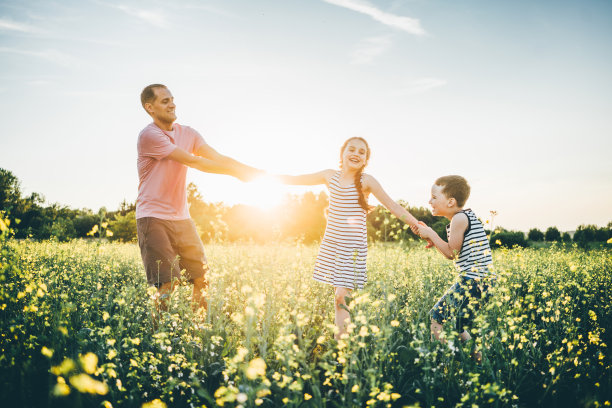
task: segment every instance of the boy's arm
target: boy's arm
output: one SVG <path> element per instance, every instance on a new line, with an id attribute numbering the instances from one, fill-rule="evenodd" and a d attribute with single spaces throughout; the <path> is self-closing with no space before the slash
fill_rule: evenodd
<path id="1" fill-rule="evenodd" d="M 429 239 L 440 253 L 448 259 L 455 259 L 461 249 L 463 242 L 465 232 L 468 226 L 468 220 L 466 215 L 462 213 L 457 213 L 452 219 L 450 224 L 449 241 L 447 242 L 442 239 L 434 230 L 427 226 L 419 225 L 418 228 L 419 234 L 422 238 Z"/>
<path id="2" fill-rule="evenodd" d="M 278 175 L 274 177 L 283 184 L 294 185 L 310 185 L 327 184 L 330 178 L 333 176 L 334 170 L 328 169 L 319 172 L 308 174 L 294 176 L 288 175 Z"/>
<path id="3" fill-rule="evenodd" d="M 371 192 L 378 200 L 384 206 L 395 216 L 402 221 L 412 226 L 416 226 L 418 224 L 418 220 L 403 207 L 393 200 L 386 192 L 375 178 L 370 175 L 364 175 L 364 180 L 363 185 L 364 189 Z"/>

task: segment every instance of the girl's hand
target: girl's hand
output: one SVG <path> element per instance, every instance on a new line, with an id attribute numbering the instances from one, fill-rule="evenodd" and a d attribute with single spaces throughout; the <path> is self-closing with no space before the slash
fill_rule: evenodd
<path id="1" fill-rule="evenodd" d="M 429 248 L 433 245 L 431 241 L 432 234 L 436 233 L 428 226 L 422 221 L 418 221 L 418 225 L 416 226 L 412 226 L 411 229 L 420 237 L 427 240 L 429 243 L 427 247 Z"/>

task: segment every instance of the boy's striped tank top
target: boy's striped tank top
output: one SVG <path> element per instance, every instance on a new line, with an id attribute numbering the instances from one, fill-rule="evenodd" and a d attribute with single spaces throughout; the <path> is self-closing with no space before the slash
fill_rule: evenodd
<path id="1" fill-rule="evenodd" d="M 474 278 L 495 277 L 496 275 L 492 270 L 492 261 L 491 250 L 487 236 L 482 223 L 471 209 L 467 209 L 460 211 L 468 217 L 468 226 L 465 232 L 462 247 L 457 257 L 454 261 L 455 265 L 462 275 L 468 278 Z M 447 227 L 447 235 L 450 240 L 450 223 Z"/>

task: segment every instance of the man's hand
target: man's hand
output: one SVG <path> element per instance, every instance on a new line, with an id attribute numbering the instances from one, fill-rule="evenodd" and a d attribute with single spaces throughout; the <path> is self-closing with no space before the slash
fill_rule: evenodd
<path id="1" fill-rule="evenodd" d="M 241 169 L 240 170 L 236 175 L 237 178 L 244 182 L 248 182 L 253 181 L 253 180 L 264 176 L 268 173 L 267 172 L 263 170 L 250 167 L 249 166 L 245 166 L 245 168 Z"/>

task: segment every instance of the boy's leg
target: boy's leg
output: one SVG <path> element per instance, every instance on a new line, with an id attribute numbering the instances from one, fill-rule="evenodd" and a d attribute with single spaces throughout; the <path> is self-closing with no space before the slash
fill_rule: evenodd
<path id="1" fill-rule="evenodd" d="M 470 279 L 463 282 L 463 286 L 464 290 L 460 304 L 458 308 L 457 323 L 457 329 L 460 333 L 459 336 L 462 342 L 471 341 L 472 337 L 467 329 L 472 327 L 476 312 L 480 309 L 480 305 L 483 295 L 481 286 L 479 281 Z M 481 351 L 474 349 L 471 353 L 472 359 L 478 363 L 481 363 L 482 359 L 482 355 Z"/>
<path id="2" fill-rule="evenodd" d="M 445 343 L 443 328 L 443 324 L 450 319 L 455 302 L 455 293 L 458 289 L 458 284 L 454 283 L 447 291 L 436 303 L 429 313 L 431 318 L 431 334 L 432 340 L 440 341 Z"/>
<path id="3" fill-rule="evenodd" d="M 445 344 L 446 340 L 442 337 L 443 333 L 443 325 L 439 323 L 435 320 L 432 317 L 431 322 L 431 332 L 432 340 L 440 341 Z"/>
<path id="4" fill-rule="evenodd" d="M 338 332 L 335 337 L 336 339 L 340 339 L 341 335 L 347 332 L 347 326 L 350 322 L 350 314 L 347 307 L 345 298 L 351 295 L 351 290 L 346 288 L 336 287 L 335 290 L 335 323 L 338 328 Z"/>

